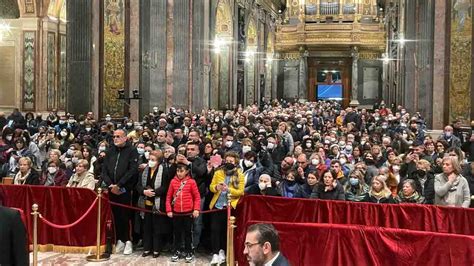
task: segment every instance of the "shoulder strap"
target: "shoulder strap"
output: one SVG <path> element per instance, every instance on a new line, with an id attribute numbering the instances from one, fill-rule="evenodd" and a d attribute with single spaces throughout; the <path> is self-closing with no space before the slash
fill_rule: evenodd
<path id="1" fill-rule="evenodd" d="M 181 184 L 177 191 L 176 192 L 173 197 L 171 204 L 173 206 L 177 198 L 177 197 L 181 192 L 183 188 L 187 182 L 188 180 L 181 182 Z"/>

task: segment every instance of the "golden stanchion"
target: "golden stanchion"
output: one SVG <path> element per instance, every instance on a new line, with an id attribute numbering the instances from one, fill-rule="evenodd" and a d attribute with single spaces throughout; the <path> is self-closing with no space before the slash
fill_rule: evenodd
<path id="1" fill-rule="evenodd" d="M 226 261 L 226 265 L 233 266 L 234 264 L 233 243 L 233 230 L 232 225 L 233 227 L 233 222 L 235 222 L 235 217 L 231 217 L 231 207 L 232 209 L 231 200 L 231 196 L 229 192 L 227 195 L 228 202 L 227 207 L 227 246 Z M 234 218 L 234 220 L 231 219 Z"/>
<path id="2" fill-rule="evenodd" d="M 38 245 L 37 240 L 38 242 L 37 233 L 37 222 L 39 214 L 38 210 L 38 206 L 37 204 L 33 204 L 32 207 L 33 222 L 33 266 L 37 266 L 38 264 Z"/>
<path id="3" fill-rule="evenodd" d="M 227 265 L 234 266 L 235 264 L 234 244 L 233 239 L 234 241 L 234 236 L 235 222 L 236 218 L 233 216 L 231 216 L 230 219 L 230 224 L 229 228 L 230 234 L 229 232 L 230 240 L 230 241 L 227 252 Z"/>
<path id="4" fill-rule="evenodd" d="M 97 205 L 98 203 L 97 222 L 97 237 L 96 250 L 96 254 L 87 256 L 87 261 L 96 262 L 105 261 L 110 259 L 110 254 L 101 254 L 100 247 L 101 241 L 101 215 L 102 189 L 98 187 L 97 194 L 98 200 Z"/>

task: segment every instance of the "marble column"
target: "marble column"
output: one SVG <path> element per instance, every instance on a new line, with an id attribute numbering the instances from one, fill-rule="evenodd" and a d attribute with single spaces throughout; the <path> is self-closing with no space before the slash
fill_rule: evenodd
<path id="1" fill-rule="evenodd" d="M 140 1 L 130 1 L 130 8 L 129 31 L 129 36 L 133 36 L 129 38 L 129 54 L 128 52 L 129 60 L 129 73 L 128 77 L 129 97 L 133 97 L 132 90 L 139 89 L 140 59 L 140 38 L 135 36 L 139 36 L 140 30 L 139 26 L 140 16 Z M 139 100 L 132 100 L 131 102 L 129 111 L 132 119 L 135 121 L 139 121 L 139 104 L 140 104 Z M 138 93 L 142 93 L 140 89 Z"/>
<path id="2" fill-rule="evenodd" d="M 354 106 L 356 107 L 360 104 L 358 100 L 358 66 L 359 54 L 357 46 L 352 47 L 352 56 L 353 60 L 352 65 L 352 69 L 351 96 L 351 100 L 349 104 L 350 106 Z"/>
<path id="3" fill-rule="evenodd" d="M 446 7 L 447 3 L 444 1 L 435 1 L 434 38 L 434 54 L 433 77 L 433 125 L 433 129 L 442 129 L 445 124 L 444 118 L 445 114 L 446 79 L 447 78 L 446 71 Z"/>
<path id="4" fill-rule="evenodd" d="M 306 50 L 303 51 L 301 55 L 299 62 L 299 72 L 298 93 L 298 97 L 300 101 L 306 101 L 308 97 L 307 94 L 308 94 L 307 87 L 307 76 L 308 72 L 307 63 L 307 59 L 310 53 Z M 299 50 L 302 51 L 302 49 Z"/>

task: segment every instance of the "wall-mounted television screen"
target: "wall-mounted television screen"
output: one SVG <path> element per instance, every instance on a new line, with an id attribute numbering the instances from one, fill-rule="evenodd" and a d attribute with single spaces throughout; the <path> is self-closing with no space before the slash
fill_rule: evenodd
<path id="1" fill-rule="evenodd" d="M 329 85 L 323 84 L 325 85 L 321 84 L 317 86 L 317 98 L 321 100 L 342 100 L 343 96 L 343 89 L 342 84 L 333 84 Z"/>

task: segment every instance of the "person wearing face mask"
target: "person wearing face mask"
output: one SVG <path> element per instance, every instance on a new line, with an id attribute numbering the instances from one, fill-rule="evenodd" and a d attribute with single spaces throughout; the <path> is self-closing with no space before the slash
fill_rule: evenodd
<path id="1" fill-rule="evenodd" d="M 308 157 L 312 156 L 311 155 L 314 151 L 314 144 L 311 138 L 305 138 L 307 139 L 303 140 L 303 151 L 307 156 Z"/>
<path id="2" fill-rule="evenodd" d="M 166 212 L 166 197 L 172 176 L 171 176 L 169 171 L 167 171 L 162 163 L 163 153 L 158 150 L 151 152 L 147 165 L 144 169 L 137 183 L 136 188 L 137 192 L 140 195 L 137 206 L 148 210 Z M 144 257 L 151 255 L 155 258 L 159 256 L 166 242 L 166 237 L 171 229 L 171 224 L 169 218 L 166 216 L 158 215 L 154 213 L 148 213 L 140 212 L 140 217 L 143 221 L 143 243 L 144 251 L 142 255 Z"/>
<path id="3" fill-rule="evenodd" d="M 258 180 L 258 184 L 254 184 L 249 187 L 248 191 L 245 192 L 245 194 L 252 195 L 273 196 L 280 196 L 279 192 L 278 191 L 275 187 L 269 174 L 261 174 Z"/>
<path id="4" fill-rule="evenodd" d="M 242 152 L 242 148 L 240 144 L 234 139 L 234 135 L 231 133 L 230 133 L 223 138 L 223 143 L 224 145 L 222 149 L 222 153 L 224 154 L 227 152 L 235 152 L 239 154 L 243 153 Z"/>
<path id="5" fill-rule="evenodd" d="M 279 187 L 279 191 L 282 197 L 290 198 L 294 198 L 298 195 L 302 194 L 300 185 L 296 180 L 297 175 L 296 171 L 292 170 L 290 170 L 287 174 L 285 179 L 282 180 L 278 186 Z M 303 182 L 305 182 L 304 179 Z"/>
<path id="6" fill-rule="evenodd" d="M 213 193 L 214 193 L 209 206 L 210 209 L 215 209 L 236 208 L 239 200 L 244 195 L 245 181 L 245 177 L 238 165 L 240 155 L 234 152 L 227 152 L 224 157 L 224 166 L 219 169 L 214 173 L 209 189 Z M 212 259 L 211 264 L 222 263 L 225 258 L 227 219 L 227 212 L 223 211 L 214 212 L 211 222 L 211 237 L 213 258 Z M 231 206 L 227 206 L 228 200 L 228 194 L 230 194 Z"/>
<path id="7" fill-rule="evenodd" d="M 136 146 L 138 154 L 138 159 L 139 171 L 142 172 L 145 168 L 146 167 L 148 162 L 148 158 L 145 157 L 145 152 L 146 152 L 145 148 L 145 144 L 143 142 L 139 142 Z M 149 157 L 150 152 L 148 151 L 147 157 Z"/>
<path id="8" fill-rule="evenodd" d="M 46 169 L 43 173 L 40 178 L 40 184 L 46 186 L 66 186 L 69 180 L 64 170 L 60 168 L 61 163 L 57 160 L 50 160 L 47 165 Z"/>
<path id="9" fill-rule="evenodd" d="M 362 171 L 355 169 L 357 170 L 352 171 L 350 175 L 349 176 L 349 182 L 347 182 L 344 186 L 345 197 L 347 201 L 352 201 L 359 202 L 363 200 L 366 196 L 369 190 L 369 186 L 365 183 L 364 177 L 364 173 Z"/>
<path id="10" fill-rule="evenodd" d="M 445 127 L 444 130 L 443 134 L 439 136 L 438 140 L 443 140 L 447 142 L 449 148 L 450 147 L 455 147 L 460 148 L 461 146 L 461 140 L 453 134 L 453 127 L 449 125 Z"/>
<path id="11" fill-rule="evenodd" d="M 243 190 L 247 193 L 251 186 L 256 185 L 258 185 L 258 182 L 261 170 L 260 168 L 257 168 L 257 155 L 254 151 L 250 151 L 246 153 L 245 152 L 243 160 L 241 158 L 239 165 L 244 175 L 245 181 L 245 190 Z"/>

